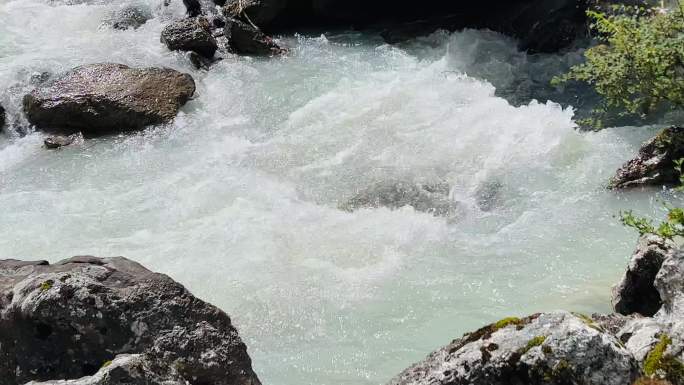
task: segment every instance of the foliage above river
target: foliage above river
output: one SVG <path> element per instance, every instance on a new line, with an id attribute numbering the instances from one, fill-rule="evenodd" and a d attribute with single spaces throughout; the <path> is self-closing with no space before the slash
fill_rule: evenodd
<path id="1" fill-rule="evenodd" d="M 608 119 L 608 114 L 617 111 L 618 116 L 632 116 L 643 119 L 654 113 L 684 107 L 684 2 L 678 2 L 679 8 L 667 10 L 659 8 L 647 9 L 640 7 L 622 7 L 609 14 L 591 11 L 587 13 L 593 21 L 592 27 L 597 33 L 597 37 L 600 43 L 585 52 L 586 62 L 575 66 L 567 73 L 554 79 L 555 85 L 571 81 L 587 82 L 605 99 L 603 105 L 595 111 L 594 117 L 579 123 L 599 129 L 604 127 Z"/>

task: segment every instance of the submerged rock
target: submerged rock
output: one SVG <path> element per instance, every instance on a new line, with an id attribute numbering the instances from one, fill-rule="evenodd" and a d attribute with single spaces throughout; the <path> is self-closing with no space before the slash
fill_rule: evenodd
<path id="1" fill-rule="evenodd" d="M 149 385 L 153 384 L 260 385 L 245 347 L 229 318 L 223 311 L 198 299 L 166 275 L 151 272 L 135 262 L 122 258 L 75 257 L 50 265 L 46 261 L 26 262 L 11 260 L 0 260 L 0 376 L 0 385 L 24 384 L 29 381 L 43 381 L 82 378 L 68 383 L 75 385 L 114 384 Z"/>
<path id="2" fill-rule="evenodd" d="M 121 30 L 132 29 L 137 29 L 146 23 L 152 16 L 149 10 L 136 6 L 127 6 L 112 13 L 105 19 L 104 24 L 110 26 L 115 29 Z"/>
<path id="3" fill-rule="evenodd" d="M 475 193 L 476 201 L 478 207 L 483 211 L 490 211 L 499 204 L 502 188 L 503 190 L 503 184 L 496 180 L 492 180 L 486 182 L 479 185 Z"/>
<path id="4" fill-rule="evenodd" d="M 229 44 L 232 50 L 237 53 L 242 54 L 264 56 L 281 54 L 283 51 L 276 43 L 273 38 L 266 35 L 252 25 L 236 19 L 229 19 L 226 26 L 230 31 Z"/>
<path id="5" fill-rule="evenodd" d="M 384 181 L 376 184 L 362 191 L 340 206 L 344 211 L 353 211 L 363 208 L 371 208 L 386 207 L 392 209 L 396 209 L 407 206 L 411 206 L 417 211 L 430 213 L 436 216 L 452 217 L 456 216 L 460 205 L 449 198 L 449 186 L 443 183 L 433 184 L 419 184 L 411 182 L 397 181 Z"/>
<path id="6" fill-rule="evenodd" d="M 624 276 L 619 284 L 613 288 L 611 302 L 616 313 L 627 315 L 636 313 L 646 316 L 653 316 L 661 307 L 662 303 L 659 293 L 655 286 L 655 279 L 664 261 L 677 251 L 677 244 L 656 235 L 649 234 L 641 237 Z"/>
<path id="7" fill-rule="evenodd" d="M 639 376 L 638 363 L 627 349 L 623 347 L 618 339 L 600 327 L 590 318 L 565 312 L 554 312 L 533 315 L 522 319 L 508 318 L 468 334 L 431 354 L 423 361 L 406 370 L 389 383 L 393 385 L 464 384 L 473 385 L 527 385 L 550 384 L 615 385 L 629 385 Z"/>
<path id="8" fill-rule="evenodd" d="M 103 63 L 78 67 L 59 76 L 36 89 L 24 97 L 23 102 L 26 115 L 30 123 L 43 131 L 69 134 L 80 131 L 86 136 L 93 136 L 141 129 L 148 125 L 166 123 L 173 119 L 181 106 L 185 104 L 195 91 L 195 85 L 191 76 L 171 69 L 151 68 L 131 68 L 121 64 Z"/>
<path id="9" fill-rule="evenodd" d="M 209 22 L 204 17 L 197 17 L 195 18 L 189 18 L 175 21 L 165 27 L 162 31 L 161 36 L 161 40 L 170 50 L 189 51 L 195 52 L 207 58 L 213 57 L 218 47 L 216 39 L 213 37 Z"/>
<path id="10" fill-rule="evenodd" d="M 71 145 L 74 141 L 78 139 L 80 135 L 76 134 L 66 136 L 58 135 L 49 137 L 44 140 L 44 144 L 47 149 L 57 149 L 66 146 Z"/>
<path id="11" fill-rule="evenodd" d="M 613 189 L 629 188 L 650 185 L 671 185 L 679 183 L 679 174 L 675 168 L 675 161 L 684 157 L 684 128 L 676 127 L 670 127 L 663 130 L 642 145 L 636 157 L 624 164 L 610 181 L 609 187 Z"/>

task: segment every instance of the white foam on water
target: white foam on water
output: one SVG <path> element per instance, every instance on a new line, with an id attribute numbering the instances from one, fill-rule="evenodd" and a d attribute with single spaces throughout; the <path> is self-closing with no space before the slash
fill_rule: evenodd
<path id="1" fill-rule="evenodd" d="M 604 190 L 605 182 L 655 128 L 616 128 L 597 133 L 579 133 L 574 129 L 573 110 L 545 100 L 515 106 L 495 95 L 495 87 L 509 87 L 508 78 L 521 76 L 541 61 L 546 72 L 567 65 L 568 56 L 529 57 L 516 51 L 511 40 L 489 32 L 438 33 L 401 47 L 386 46 L 378 37 L 355 33 L 284 37 L 280 41 L 291 50 L 284 58 L 259 59 L 230 56 L 207 72 L 194 70 L 183 54 L 168 52 L 158 39 L 165 22 L 184 13 L 181 0 L 173 0 L 167 9 L 157 0 L 142 2 L 155 17 L 138 30 L 114 31 L 102 25 L 105 16 L 129 2 L 117 1 L 73 4 L 44 0 L 0 0 L 0 100 L 14 118 L 35 73 L 61 71 L 87 62 L 114 61 L 137 66 L 167 66 L 191 73 L 198 84 L 197 96 L 184 107 L 174 123 L 132 135 L 91 140 L 53 152 L 41 149 L 42 135 L 7 135 L 0 140 L 0 257 L 58 260 L 75 254 L 124 255 L 170 275 L 230 314 L 248 346 L 256 370 L 266 384 L 378 384 L 465 331 L 505 316 L 561 308 L 582 311 L 608 311 L 608 290 L 622 271 L 637 237 L 616 221 L 618 210 L 631 209 L 655 217 L 663 211 L 654 191 L 617 193 Z M 452 199 L 463 202 L 463 211 L 454 222 L 405 209 L 365 209 L 350 214 L 336 207 L 368 184 L 391 179 L 449 182 Z M 501 189 L 491 211 L 478 208 L 477 189 L 489 182 Z"/>

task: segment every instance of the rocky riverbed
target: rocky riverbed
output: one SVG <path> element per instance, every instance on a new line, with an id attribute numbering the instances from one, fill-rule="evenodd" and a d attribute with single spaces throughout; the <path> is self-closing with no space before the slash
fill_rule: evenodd
<path id="1" fill-rule="evenodd" d="M 74 257 L 51 265 L 46 261 L 29 262 L 14 260 L 0 260 L 0 347 L 2 384 L 89 385 L 129 384 L 151 385 L 192 384 L 215 385 L 260 385 L 245 346 L 227 315 L 219 309 L 196 298 L 184 288 L 165 275 L 153 273 L 136 263 L 124 258 Z M 506 318 L 464 335 L 398 375 L 389 385 L 457 384 L 516 385 L 546 384 L 613 385 L 657 383 L 684 384 L 684 313 L 684 253 L 672 242 L 652 234 L 641 238 L 622 281 L 613 290 L 613 303 L 616 313 L 589 315 L 560 311 Z"/>

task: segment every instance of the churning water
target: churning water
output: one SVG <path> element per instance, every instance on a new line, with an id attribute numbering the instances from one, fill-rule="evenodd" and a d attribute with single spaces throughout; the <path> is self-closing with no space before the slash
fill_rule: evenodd
<path id="1" fill-rule="evenodd" d="M 266 385 L 381 384 L 413 362 L 466 331 L 503 317 L 560 308 L 587 312 L 608 310 L 609 289 L 623 270 L 637 237 L 616 221 L 618 210 L 631 208 L 651 216 L 660 215 L 666 194 L 655 191 L 616 193 L 603 189 L 609 177 L 654 130 L 650 128 L 613 128 L 596 134 L 575 131 L 573 109 L 548 101 L 527 101 L 537 88 L 580 54 L 532 57 L 516 51 L 514 41 L 490 32 L 440 33 L 394 48 L 371 34 L 339 33 L 281 38 L 291 52 L 282 58 L 260 59 L 230 56 L 207 71 L 194 70 L 182 54 L 169 52 L 158 40 L 164 23 L 185 13 L 181 0 L 143 2 L 154 17 L 138 30 L 115 31 L 102 24 L 111 12 L 127 4 L 121 1 L 0 0 L 0 101 L 19 124 L 20 97 L 33 87 L 42 72 L 59 72 L 81 64 L 110 61 L 136 66 L 166 66 L 193 74 L 199 88 L 196 95 L 172 124 L 132 135 L 93 140 L 55 152 L 41 148 L 42 134 L 0 136 L 0 258 L 57 260 L 76 254 L 130 257 L 187 285 L 195 294 L 227 310 L 247 344 L 256 371 Z M 448 221 L 410 209 L 368 209 L 349 214 L 336 207 L 369 183 L 387 180 L 448 181 L 452 199 L 463 203 L 458 219 Z M 490 207 L 485 212 L 477 204 L 482 186 L 489 186 Z"/>

